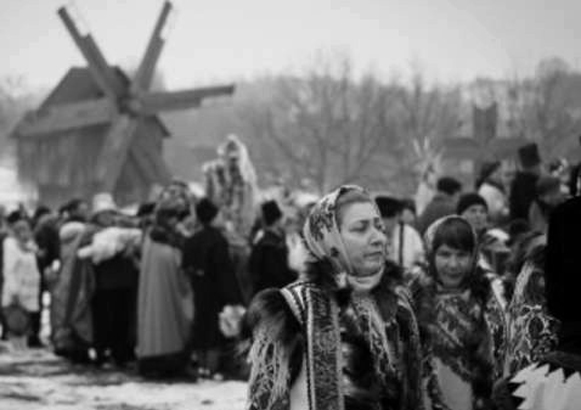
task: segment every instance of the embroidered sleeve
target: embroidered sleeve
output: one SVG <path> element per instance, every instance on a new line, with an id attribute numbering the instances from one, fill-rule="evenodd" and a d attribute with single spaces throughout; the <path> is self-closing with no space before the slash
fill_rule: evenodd
<path id="1" fill-rule="evenodd" d="M 507 327 L 504 312 L 493 291 L 486 308 L 486 313 L 485 317 L 491 338 L 492 346 L 494 379 L 497 380 L 502 376 L 504 368 L 505 359 L 507 348 Z"/>

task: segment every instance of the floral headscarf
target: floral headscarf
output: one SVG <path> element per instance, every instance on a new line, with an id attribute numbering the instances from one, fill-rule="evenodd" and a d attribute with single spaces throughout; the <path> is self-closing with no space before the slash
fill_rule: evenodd
<path id="1" fill-rule="evenodd" d="M 338 224 L 337 215 L 337 203 L 340 197 L 350 192 L 355 191 L 369 197 L 369 202 L 375 207 L 377 207 L 369 194 L 364 188 L 354 185 L 344 185 L 321 198 L 312 208 L 303 228 L 303 234 L 308 249 L 314 259 L 331 261 L 335 270 L 336 280 L 340 280 L 341 275 L 353 275 L 353 268 L 343 241 Z M 378 209 L 376 214 L 380 215 Z"/>

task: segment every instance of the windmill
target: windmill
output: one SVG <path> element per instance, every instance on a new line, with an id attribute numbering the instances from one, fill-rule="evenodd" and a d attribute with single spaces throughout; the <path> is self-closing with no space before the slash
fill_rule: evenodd
<path id="1" fill-rule="evenodd" d="M 162 141 L 169 133 L 158 113 L 199 107 L 206 98 L 233 94 L 235 85 L 226 85 L 167 92 L 154 92 L 150 90 L 157 62 L 165 43 L 168 25 L 173 9 L 171 2 L 165 1 L 142 59 L 132 79 L 119 68 L 109 65 L 102 52 L 89 32 L 82 32 L 78 19 L 69 7 L 61 7 L 58 11 L 59 16 L 89 66 L 81 68 L 72 67 L 36 111 L 28 112 L 17 125 L 12 134 L 16 140 L 20 178 L 37 186 L 41 202 L 55 205 L 74 196 L 87 197 L 97 192 L 112 192 L 120 202 L 143 200 L 153 184 L 167 183 L 172 177 L 162 157 Z"/>

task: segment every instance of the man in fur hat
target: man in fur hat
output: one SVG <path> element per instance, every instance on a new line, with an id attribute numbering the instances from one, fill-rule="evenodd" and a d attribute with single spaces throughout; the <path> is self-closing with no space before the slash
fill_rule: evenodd
<path id="1" fill-rule="evenodd" d="M 249 271 L 252 279 L 253 291 L 253 295 L 264 289 L 271 288 L 281 288 L 292 282 L 296 277 L 296 273 L 289 268 L 288 259 L 288 255 L 289 251 L 286 242 L 286 236 L 283 225 L 283 214 L 276 201 L 272 200 L 262 204 L 262 216 L 264 229 L 258 239 L 253 246 L 249 261 Z"/>
<path id="2" fill-rule="evenodd" d="M 220 362 L 220 357 L 227 343 L 226 339 L 219 329 L 219 314 L 226 305 L 242 305 L 242 296 L 235 269 L 230 253 L 229 244 L 222 230 L 223 222 L 222 210 L 207 198 L 203 198 L 196 204 L 195 211 L 202 228 L 185 241 L 183 255 L 183 268 L 190 277 L 194 294 L 194 310 L 195 314 L 192 335 L 192 348 L 197 352 L 200 377 L 216 377 L 224 367 L 224 363 Z"/>
<path id="3" fill-rule="evenodd" d="M 512 182 L 510 190 L 509 211 L 511 220 L 522 219 L 527 220 L 529 215 L 529 210 L 532 203 L 536 197 L 536 185 L 541 172 L 541 161 L 537 144 L 532 143 L 523 146 L 518 150 L 518 154 L 521 166 L 521 170 L 517 171 L 514 179 Z"/>

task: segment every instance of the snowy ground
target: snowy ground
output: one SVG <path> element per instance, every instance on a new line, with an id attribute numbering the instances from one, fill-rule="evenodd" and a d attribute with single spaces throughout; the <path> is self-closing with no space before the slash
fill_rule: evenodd
<path id="1" fill-rule="evenodd" d="M 14 353 L 9 351 L 6 345 L 0 344 L 0 410 L 35 410 L 40 409 L 61 410 L 243 410 L 246 391 L 245 382 L 217 382 L 211 381 L 162 383 L 146 381 L 130 371 L 102 370 L 80 366 L 74 366 L 53 355 L 47 350 L 30 350 L 24 353 Z"/>

